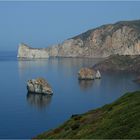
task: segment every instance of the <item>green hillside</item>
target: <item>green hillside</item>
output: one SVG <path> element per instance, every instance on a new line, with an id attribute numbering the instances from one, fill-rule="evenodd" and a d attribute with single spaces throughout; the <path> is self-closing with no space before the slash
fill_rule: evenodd
<path id="1" fill-rule="evenodd" d="M 42 138 L 40 139 L 46 138 L 51 139 L 49 138 L 56 139 L 62 139 L 66 138 L 73 139 L 91 139 L 89 138 L 96 139 L 136 139 L 140 139 L 140 91 L 139 91 L 131 93 L 127 93 L 116 101 L 111 104 L 107 105 L 104 106 L 95 110 L 90 111 L 84 114 L 78 115 L 73 115 L 69 120 L 59 127 L 53 130 L 51 130 L 42 134 L 39 135 L 35 138 Z"/>

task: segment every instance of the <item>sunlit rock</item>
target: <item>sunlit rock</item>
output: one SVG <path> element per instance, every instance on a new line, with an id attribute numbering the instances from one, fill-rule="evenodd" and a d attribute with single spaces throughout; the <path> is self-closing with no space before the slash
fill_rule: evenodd
<path id="1" fill-rule="evenodd" d="M 96 71 L 90 68 L 81 68 L 79 72 L 78 73 L 78 79 L 81 80 L 94 80 L 96 77 Z"/>
<path id="2" fill-rule="evenodd" d="M 19 43 L 18 53 L 17 57 L 20 58 L 29 58 L 33 59 L 34 58 L 39 58 L 37 59 L 42 58 L 48 58 L 49 56 L 47 49 L 39 49 L 35 48 L 37 49 L 33 48 L 32 48 L 25 44 L 21 43 L 20 45 Z"/>
<path id="3" fill-rule="evenodd" d="M 97 71 L 92 68 L 88 68 L 84 67 L 86 68 L 81 68 L 78 73 L 78 79 L 81 80 L 89 80 L 100 79 L 101 78 L 101 74 L 99 70 L 97 70 Z"/>
<path id="4" fill-rule="evenodd" d="M 52 95 L 53 93 L 52 88 L 51 87 L 45 79 L 41 78 L 37 78 L 37 79 L 28 80 L 27 85 L 27 89 L 29 93 L 34 93 L 45 94 Z"/>

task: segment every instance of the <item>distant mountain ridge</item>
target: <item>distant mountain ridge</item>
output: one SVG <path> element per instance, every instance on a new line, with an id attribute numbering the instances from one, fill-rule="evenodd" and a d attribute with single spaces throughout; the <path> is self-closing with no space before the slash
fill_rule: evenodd
<path id="1" fill-rule="evenodd" d="M 88 31 L 69 39 L 60 44 L 54 45 L 48 48 L 44 49 L 32 49 L 28 47 L 27 51 L 27 47 L 24 45 L 19 46 L 18 55 L 18 57 L 23 58 L 21 57 L 32 58 L 38 58 L 59 57 L 91 57 L 95 58 L 100 57 L 107 57 L 111 55 L 117 54 L 122 55 L 139 55 L 140 53 L 140 20 L 134 20 L 132 21 L 121 21 L 114 24 L 111 24 L 103 25 L 94 29 L 88 30 Z M 24 50 L 26 50 L 27 55 L 25 55 Z"/>

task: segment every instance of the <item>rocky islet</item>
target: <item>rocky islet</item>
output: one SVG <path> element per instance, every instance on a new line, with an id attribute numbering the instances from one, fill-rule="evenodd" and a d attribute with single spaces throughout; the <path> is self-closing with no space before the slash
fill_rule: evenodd
<path id="1" fill-rule="evenodd" d="M 48 82 L 43 78 L 35 78 L 37 79 L 32 79 L 27 81 L 27 87 L 28 93 L 35 93 L 39 94 L 52 95 L 53 93 L 52 89 Z"/>
<path id="2" fill-rule="evenodd" d="M 78 79 L 81 80 L 89 80 L 100 79 L 101 77 L 100 71 L 98 69 L 97 71 L 91 68 L 84 67 L 86 68 L 81 68 L 78 73 Z"/>

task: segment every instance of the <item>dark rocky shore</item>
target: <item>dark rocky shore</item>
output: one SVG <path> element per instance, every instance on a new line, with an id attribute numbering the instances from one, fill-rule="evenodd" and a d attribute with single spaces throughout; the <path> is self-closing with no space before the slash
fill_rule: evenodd
<path id="1" fill-rule="evenodd" d="M 140 73 L 140 55 L 133 55 L 135 56 L 131 55 L 112 55 L 101 62 L 93 66 L 93 68 L 99 70 L 103 72 L 113 72 L 117 71 L 130 72 Z"/>

